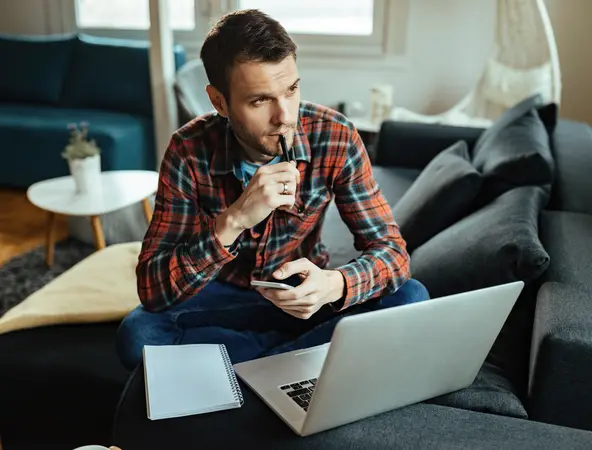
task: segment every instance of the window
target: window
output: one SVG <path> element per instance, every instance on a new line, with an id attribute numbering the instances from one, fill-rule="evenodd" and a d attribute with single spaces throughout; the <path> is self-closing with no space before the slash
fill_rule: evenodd
<path id="1" fill-rule="evenodd" d="M 289 33 L 296 34 L 372 36 L 373 32 L 373 14 L 374 0 L 325 0 L 321 2 L 317 0 L 303 0 L 288 2 L 279 2 L 275 0 L 239 0 L 239 9 L 259 9 L 279 20 Z"/>
<path id="2" fill-rule="evenodd" d="M 237 9 L 259 9 L 279 21 L 285 27 L 299 47 L 299 54 L 314 57 L 368 57 L 384 55 L 386 44 L 385 26 L 388 22 L 389 4 L 391 0 L 299 0 L 290 2 L 274 0 L 235 0 L 229 3 Z"/>
<path id="3" fill-rule="evenodd" d="M 83 28 L 131 30 L 148 30 L 150 25 L 149 0 L 76 0 L 76 21 L 79 28 Z M 167 2 L 169 10 L 169 20 L 174 30 L 193 30 L 195 26 L 195 0 L 172 0 Z"/>

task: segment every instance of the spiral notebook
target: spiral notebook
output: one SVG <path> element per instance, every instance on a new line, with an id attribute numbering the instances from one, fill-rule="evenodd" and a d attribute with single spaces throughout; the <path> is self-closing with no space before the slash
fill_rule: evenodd
<path id="1" fill-rule="evenodd" d="M 143 346 L 147 414 L 148 418 L 153 420 L 199 414 L 241 407 L 243 403 L 242 394 L 225 346 L 216 344 L 191 344 L 185 345 Z"/>

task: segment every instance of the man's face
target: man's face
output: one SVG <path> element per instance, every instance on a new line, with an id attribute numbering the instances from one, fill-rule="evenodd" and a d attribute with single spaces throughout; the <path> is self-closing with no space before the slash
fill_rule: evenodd
<path id="1" fill-rule="evenodd" d="M 226 104 L 227 114 L 237 138 L 252 159 L 269 159 L 282 154 L 279 138 L 279 134 L 284 134 L 288 148 L 293 145 L 294 135 L 297 125 L 300 99 L 299 80 L 295 59 L 291 56 L 278 63 L 265 63 L 259 62 L 239 63 L 235 65 L 230 74 L 230 103 Z"/>

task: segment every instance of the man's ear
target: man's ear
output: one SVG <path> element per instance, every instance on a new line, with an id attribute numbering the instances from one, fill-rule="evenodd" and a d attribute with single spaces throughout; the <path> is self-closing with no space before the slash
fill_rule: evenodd
<path id="1" fill-rule="evenodd" d="M 217 111 L 220 115 L 226 118 L 228 117 L 228 106 L 224 97 L 221 92 L 212 85 L 206 85 L 206 91 L 212 104 Z"/>

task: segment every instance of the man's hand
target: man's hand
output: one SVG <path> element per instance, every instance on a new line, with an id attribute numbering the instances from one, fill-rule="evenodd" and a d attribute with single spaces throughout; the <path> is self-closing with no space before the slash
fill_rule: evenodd
<path id="1" fill-rule="evenodd" d="M 345 286 L 345 281 L 341 272 L 333 270 L 323 270 L 305 258 L 285 264 L 273 274 L 276 279 L 281 280 L 297 273 L 303 280 L 302 284 L 290 290 L 283 290 L 264 288 L 256 288 L 262 295 L 287 313 L 297 318 L 308 319 L 324 305 L 338 300 L 342 298 Z"/>
<path id="2" fill-rule="evenodd" d="M 295 202 L 295 194 L 297 185 L 300 181 L 300 173 L 293 162 L 284 162 L 267 166 L 263 166 L 256 171 L 245 190 L 235 203 L 216 218 L 216 232 L 223 245 L 230 245 L 242 231 L 253 227 L 262 221 L 274 210 L 281 207 L 292 207 Z M 286 192 L 283 191 L 286 185 Z"/>

